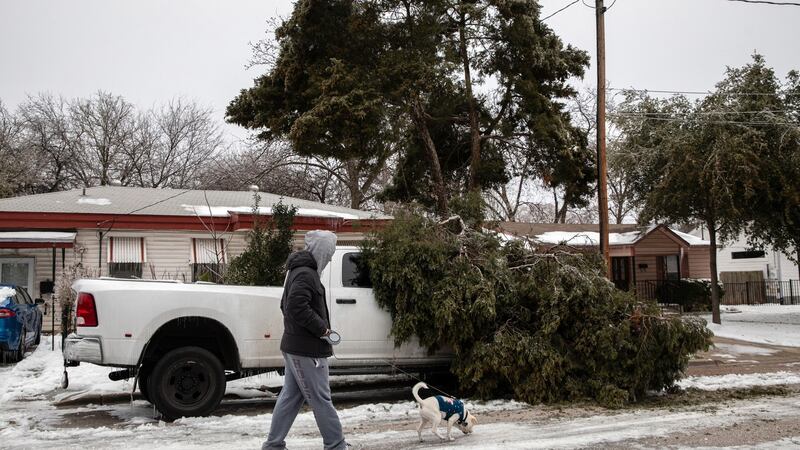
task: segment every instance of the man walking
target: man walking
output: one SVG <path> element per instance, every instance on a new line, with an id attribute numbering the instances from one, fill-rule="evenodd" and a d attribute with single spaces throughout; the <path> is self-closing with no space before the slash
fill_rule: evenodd
<path id="1" fill-rule="evenodd" d="M 284 332 L 280 346 L 285 362 L 285 381 L 274 409 L 268 439 L 262 446 L 262 450 L 286 450 L 285 438 L 305 401 L 311 406 L 326 450 L 343 450 L 347 447 L 338 415 L 332 403 L 329 379 L 328 357 L 332 356 L 332 346 L 320 337 L 330 334 L 330 321 L 324 288 L 319 277 L 331 259 L 335 250 L 337 236 L 330 231 L 309 231 L 305 237 L 305 249 L 291 254 L 287 261 L 288 272 L 281 304 L 281 308 L 284 318 Z"/>

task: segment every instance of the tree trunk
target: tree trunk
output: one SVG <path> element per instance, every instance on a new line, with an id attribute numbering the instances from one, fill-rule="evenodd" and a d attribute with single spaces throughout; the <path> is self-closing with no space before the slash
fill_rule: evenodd
<path id="1" fill-rule="evenodd" d="M 472 88 L 470 64 L 466 38 L 466 19 L 462 12 L 461 21 L 459 25 L 460 53 L 463 66 L 465 81 L 465 90 L 467 98 L 471 138 L 470 164 L 469 191 L 479 191 L 481 186 L 478 177 L 481 159 L 481 137 L 476 102 L 474 97 Z"/>
<path id="2" fill-rule="evenodd" d="M 358 168 L 358 161 L 350 159 L 345 164 L 345 169 L 347 176 L 347 188 L 350 195 L 350 207 L 353 209 L 360 209 L 363 198 L 362 192 L 360 188 L 360 172 Z"/>
<path id="3" fill-rule="evenodd" d="M 711 283 L 712 311 L 712 322 L 716 324 L 721 324 L 720 305 L 720 295 L 718 283 L 717 260 L 717 235 L 716 224 L 712 221 L 707 221 L 707 225 L 709 232 L 710 245 L 709 250 L 710 261 Z"/>
<path id="4" fill-rule="evenodd" d="M 420 99 L 417 97 L 412 99 L 412 105 L 411 116 L 417 130 L 425 148 L 427 157 L 429 161 L 431 174 L 434 184 L 434 192 L 437 202 L 437 214 L 441 217 L 446 217 L 448 213 L 448 207 L 447 190 L 444 181 L 438 156 L 435 145 L 430 134 L 427 124 L 425 111 Z"/>

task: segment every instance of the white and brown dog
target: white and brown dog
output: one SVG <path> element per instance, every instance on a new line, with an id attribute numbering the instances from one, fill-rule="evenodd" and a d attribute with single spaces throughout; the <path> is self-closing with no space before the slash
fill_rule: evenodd
<path id="1" fill-rule="evenodd" d="M 450 397 L 440 396 L 434 396 L 423 399 L 419 397 L 419 390 L 423 388 L 427 389 L 428 387 L 425 383 L 419 382 L 413 387 L 412 392 L 415 399 L 419 405 L 421 418 L 420 423 L 417 429 L 420 442 L 422 442 L 422 430 L 428 422 L 431 424 L 431 430 L 439 439 L 453 441 L 454 439 L 450 433 L 454 424 L 457 427 L 465 434 L 470 434 L 477 423 L 477 418 L 469 412 L 461 401 Z M 443 420 L 447 423 L 447 438 L 441 436 L 438 431 L 438 427 Z"/>

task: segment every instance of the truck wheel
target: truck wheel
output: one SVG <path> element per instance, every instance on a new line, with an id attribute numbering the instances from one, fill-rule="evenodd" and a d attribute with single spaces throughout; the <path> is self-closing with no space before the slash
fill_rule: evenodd
<path id="1" fill-rule="evenodd" d="M 225 392 L 225 378 L 224 369 L 218 358 L 208 351 L 199 347 L 183 347 L 168 352 L 157 362 L 147 380 L 148 384 L 146 390 L 152 402 L 166 420 L 172 420 L 182 417 L 206 416 L 217 408 Z"/>
<path id="2" fill-rule="evenodd" d="M 150 396 L 149 390 L 149 385 L 148 385 L 151 372 L 147 366 L 142 366 L 139 371 L 137 384 L 141 394 L 146 401 L 153 403 Z"/>

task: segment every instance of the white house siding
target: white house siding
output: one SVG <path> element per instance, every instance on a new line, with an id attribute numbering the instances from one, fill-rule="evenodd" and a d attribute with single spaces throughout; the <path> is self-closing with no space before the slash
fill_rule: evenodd
<path id="1" fill-rule="evenodd" d="M 65 249 L 64 267 L 69 267 L 80 260 L 90 276 L 108 276 L 108 237 L 143 237 L 145 244 L 145 262 L 143 268 L 143 279 L 153 279 L 153 273 L 157 279 L 177 279 L 191 283 L 192 239 L 211 239 L 210 233 L 179 231 L 124 230 L 110 232 L 104 236 L 100 253 L 97 231 L 93 229 L 82 229 L 77 231 L 74 249 Z M 44 319 L 44 329 L 50 332 L 53 317 L 50 305 L 52 299 L 50 295 L 41 295 L 39 291 L 39 282 L 52 279 L 52 249 L 0 249 L 0 258 L 33 258 L 35 269 L 34 281 L 31 296 L 35 298 L 42 297 L 48 302 L 48 313 Z M 217 236 L 225 240 L 226 250 L 226 263 L 242 253 L 247 245 L 247 230 Z M 361 233 L 339 233 L 339 245 L 356 245 L 362 238 Z M 61 249 L 56 249 L 56 276 L 60 278 L 62 271 Z M 60 332 L 61 308 L 56 301 L 55 317 L 55 331 Z M 297 232 L 293 238 L 293 245 L 297 248 L 302 248 L 304 232 Z M 98 266 L 98 255 L 101 259 Z"/>
<path id="2" fill-rule="evenodd" d="M 800 279 L 796 263 L 790 261 L 786 255 L 781 252 L 770 249 L 765 249 L 765 256 L 760 258 L 732 259 L 732 252 L 746 251 L 752 249 L 747 243 L 747 236 L 742 234 L 735 241 L 723 243 L 717 251 L 717 262 L 718 272 L 728 272 L 761 271 L 764 275 L 764 279 L 786 281 Z M 704 230 L 695 230 L 691 234 L 708 239 L 708 233 Z"/>
<path id="3" fill-rule="evenodd" d="M 93 276 L 108 276 L 108 236 L 131 237 L 143 237 L 145 245 L 145 262 L 143 266 L 143 279 L 175 279 L 191 282 L 192 246 L 192 239 L 211 239 L 212 235 L 206 232 L 131 230 L 110 231 L 103 239 L 100 265 L 98 265 L 98 248 L 99 244 L 96 230 L 78 230 L 76 241 L 76 255 L 82 256 L 83 263 Z M 247 230 L 241 230 L 234 233 L 217 234 L 217 239 L 224 239 L 226 248 L 225 257 L 228 262 L 243 252 L 247 245 Z M 338 233 L 339 245 L 355 245 L 363 239 L 363 235 L 359 233 Z M 293 247 L 302 249 L 304 232 L 297 232 L 293 237 Z"/>

